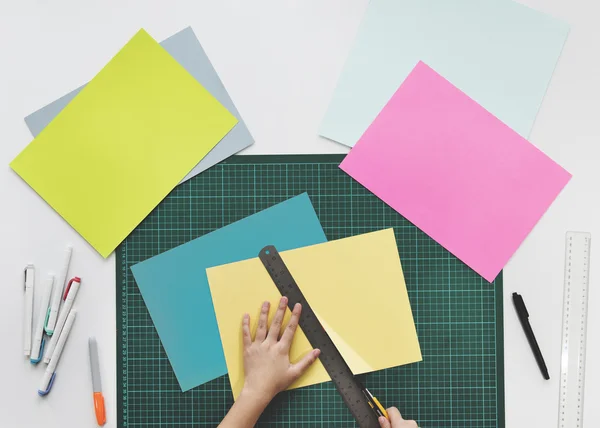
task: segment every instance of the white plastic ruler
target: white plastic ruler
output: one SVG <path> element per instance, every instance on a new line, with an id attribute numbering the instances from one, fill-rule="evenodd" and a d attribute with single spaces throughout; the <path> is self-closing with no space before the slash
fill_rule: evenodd
<path id="1" fill-rule="evenodd" d="M 582 232 L 567 232 L 566 237 L 564 291 L 562 334 L 562 346 L 559 407 L 559 428 L 583 428 L 586 351 L 590 258 L 591 234 Z"/>

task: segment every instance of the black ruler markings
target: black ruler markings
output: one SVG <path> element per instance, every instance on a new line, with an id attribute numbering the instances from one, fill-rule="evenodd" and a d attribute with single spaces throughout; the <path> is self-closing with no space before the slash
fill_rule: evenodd
<path id="1" fill-rule="evenodd" d="M 335 345 L 320 323 L 313 311 L 278 252 L 274 246 L 267 246 L 260 251 L 259 257 L 282 296 L 286 296 L 288 300 L 288 306 L 292 311 L 296 303 L 301 303 L 302 309 L 299 324 L 313 348 L 319 348 L 321 352 L 319 359 L 328 373 L 346 405 L 349 409 L 361 428 L 380 428 L 377 416 L 368 403 L 362 391 L 361 385 L 357 380 Z"/>

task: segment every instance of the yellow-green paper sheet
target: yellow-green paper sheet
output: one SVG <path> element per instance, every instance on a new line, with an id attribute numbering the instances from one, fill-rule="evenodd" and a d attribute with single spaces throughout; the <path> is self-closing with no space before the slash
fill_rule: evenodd
<path id="1" fill-rule="evenodd" d="M 421 353 L 393 229 L 375 232 L 283 252 L 281 256 L 308 302 L 354 374 L 360 374 L 421 361 Z M 264 300 L 271 302 L 270 324 L 281 295 L 260 260 L 257 258 L 206 269 L 234 399 L 238 397 L 244 384 L 243 353 L 241 323 L 244 312 L 251 316 L 251 330 L 254 338 L 261 305 Z M 289 389 L 307 386 L 331 380 L 321 362 L 317 360 Z M 290 350 L 290 361 L 296 362 L 312 349 L 304 333 L 298 328 Z M 291 315 L 288 308 L 282 327 L 284 329 Z"/>
<path id="2" fill-rule="evenodd" d="M 11 163 L 11 168 L 24 180 L 104 257 L 108 256 L 126 237 L 179 182 L 236 124 L 237 120 L 145 31 L 141 29 L 67 106 Z"/>

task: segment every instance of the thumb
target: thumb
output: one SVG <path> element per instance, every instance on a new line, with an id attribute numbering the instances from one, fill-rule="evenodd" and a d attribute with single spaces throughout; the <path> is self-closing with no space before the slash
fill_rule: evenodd
<path id="1" fill-rule="evenodd" d="M 293 364 L 292 368 L 294 375 L 295 379 L 299 378 L 316 360 L 320 354 L 320 349 L 314 349 L 308 353 L 299 361 L 295 364 Z"/>
<path id="2" fill-rule="evenodd" d="M 388 419 L 382 416 L 378 419 L 381 428 L 391 428 L 391 427 L 390 423 Z"/>
<path id="3" fill-rule="evenodd" d="M 387 409 L 387 412 L 392 426 L 395 426 L 400 424 L 404 421 L 399 411 L 396 407 L 391 407 Z"/>

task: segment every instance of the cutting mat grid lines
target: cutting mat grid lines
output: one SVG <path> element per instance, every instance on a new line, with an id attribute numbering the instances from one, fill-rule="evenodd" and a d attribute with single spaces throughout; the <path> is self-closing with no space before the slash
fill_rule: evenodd
<path id="1" fill-rule="evenodd" d="M 342 155 L 298 155 L 292 156 L 235 156 L 177 187 L 117 249 L 117 346 L 119 427 L 216 427 L 234 401 L 226 376 L 182 394 L 130 269 L 132 265 L 304 192 L 308 192 L 328 239 L 332 240 L 391 227 L 395 232 L 424 360 L 420 363 L 376 372 L 360 377 L 385 405 L 397 405 L 407 418 L 415 418 L 423 428 L 504 428 L 504 402 L 502 284 L 501 276 L 491 285 L 338 168 Z M 352 427 L 356 424 L 331 382 L 280 394 L 259 420 L 258 427 Z"/>

